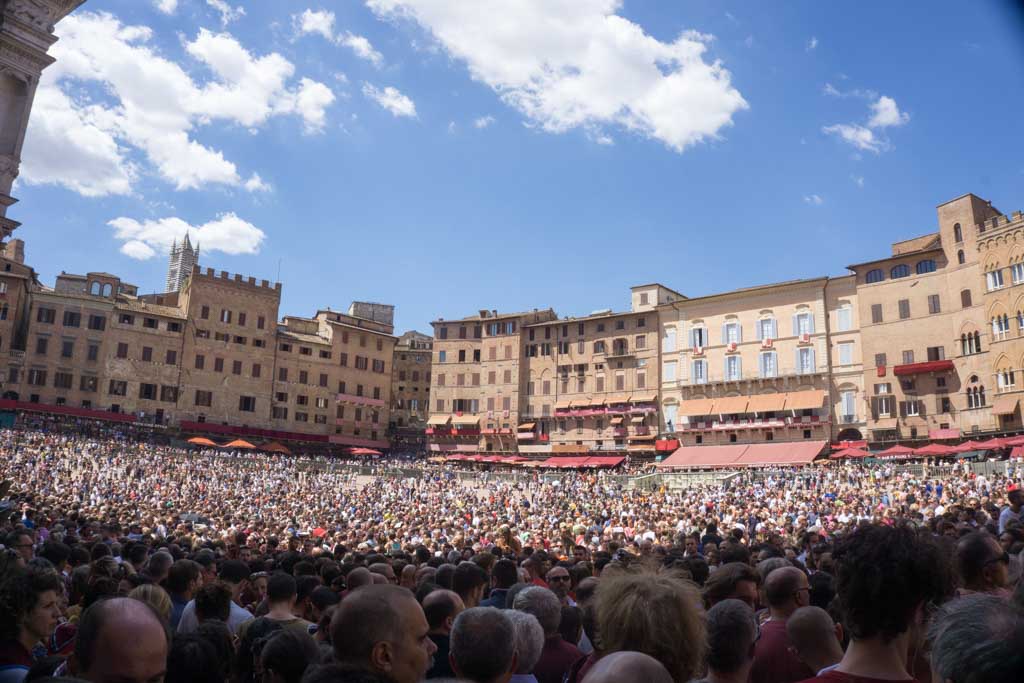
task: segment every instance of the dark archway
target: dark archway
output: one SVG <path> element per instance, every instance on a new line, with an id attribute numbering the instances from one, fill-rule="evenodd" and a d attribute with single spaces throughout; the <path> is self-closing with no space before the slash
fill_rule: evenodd
<path id="1" fill-rule="evenodd" d="M 858 441 L 863 440 L 861 432 L 857 429 L 853 428 L 848 428 L 841 431 L 837 436 L 837 440 L 842 441 Z"/>

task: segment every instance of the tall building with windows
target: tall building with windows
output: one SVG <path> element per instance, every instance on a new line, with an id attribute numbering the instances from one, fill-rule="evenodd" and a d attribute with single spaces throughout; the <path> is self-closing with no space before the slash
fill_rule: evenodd
<path id="1" fill-rule="evenodd" d="M 198 243 L 194 249 L 187 232 L 180 247 L 176 241 L 172 244 L 169 256 L 169 264 L 165 292 L 179 292 L 186 281 L 198 264 L 200 250 Z"/>
<path id="2" fill-rule="evenodd" d="M 425 446 L 425 432 L 429 409 L 433 337 L 414 331 L 410 331 L 403 334 L 396 343 L 391 367 L 392 401 L 389 429 L 393 440 L 405 450 L 416 450 Z"/>
<path id="3" fill-rule="evenodd" d="M 849 266 L 856 276 L 864 363 L 864 385 L 871 404 L 867 436 L 872 442 L 880 443 L 996 432 L 1002 424 L 992 416 L 1001 406 L 992 403 L 999 390 L 989 362 L 993 344 L 1000 341 L 1002 327 L 989 323 L 985 302 L 986 283 L 979 259 L 979 234 L 975 227 L 999 215 L 987 201 L 969 194 L 938 206 L 938 231 L 893 244 L 890 256 Z"/>
<path id="4" fill-rule="evenodd" d="M 969 239 L 977 244 L 980 268 L 979 283 L 983 280 L 984 290 L 981 300 L 980 324 L 971 332 L 983 338 L 989 333 L 988 366 L 978 370 L 978 382 L 969 385 L 965 398 L 968 406 L 991 403 L 992 423 L 997 430 L 1024 430 L 1021 416 L 1024 387 L 1024 214 L 1019 210 L 1004 216 L 987 203 L 968 218 L 977 221 L 973 223 L 961 222 L 960 227 L 965 242 Z M 961 335 L 962 348 L 973 350 L 966 329 Z M 980 391 L 981 385 L 988 385 L 987 394 Z"/>
<path id="5" fill-rule="evenodd" d="M 803 440 L 821 442 L 837 439 L 860 439 L 866 416 L 863 404 L 861 347 L 857 325 L 857 295 L 852 276 L 785 282 L 672 302 L 659 307 L 661 330 L 661 426 L 663 433 L 676 435 L 683 446 L 741 444 Z"/>

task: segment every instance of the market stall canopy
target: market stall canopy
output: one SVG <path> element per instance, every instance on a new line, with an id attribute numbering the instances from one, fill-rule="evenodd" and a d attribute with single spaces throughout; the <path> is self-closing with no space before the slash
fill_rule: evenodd
<path id="1" fill-rule="evenodd" d="M 953 447 L 947 445 L 935 443 L 932 443 L 920 448 L 914 449 L 914 454 L 918 456 L 924 456 L 928 457 L 933 456 L 951 455 L 957 452 Z"/>
<path id="2" fill-rule="evenodd" d="M 905 456 L 914 455 L 914 449 L 897 444 L 876 454 L 881 457 L 886 457 Z"/>
<path id="3" fill-rule="evenodd" d="M 195 445 L 211 447 L 217 447 L 218 445 L 213 441 L 209 439 L 202 437 L 194 437 L 187 440 L 188 443 Z"/>
<path id="4" fill-rule="evenodd" d="M 430 426 L 440 426 L 447 425 L 451 419 L 451 415 L 433 415 L 428 418 L 427 425 Z"/>
<path id="5" fill-rule="evenodd" d="M 480 417 L 476 415 L 457 415 L 452 418 L 452 424 L 456 426 L 474 426 L 479 425 Z"/>
<path id="6" fill-rule="evenodd" d="M 257 449 L 254 445 L 247 441 L 241 439 L 237 439 L 223 445 L 223 448 L 251 449 Z"/>
<path id="7" fill-rule="evenodd" d="M 828 457 L 833 460 L 844 459 L 861 459 L 870 455 L 869 451 L 855 448 L 847 448 L 834 452 Z"/>
<path id="8" fill-rule="evenodd" d="M 268 452 L 280 453 L 282 454 L 291 455 L 291 451 L 285 446 L 277 442 L 269 442 L 261 445 L 259 449 Z"/>

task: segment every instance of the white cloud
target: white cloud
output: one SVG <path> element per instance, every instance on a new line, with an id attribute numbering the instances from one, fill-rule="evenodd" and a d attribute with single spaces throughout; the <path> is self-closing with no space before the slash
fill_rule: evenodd
<path id="1" fill-rule="evenodd" d="M 300 35 L 313 34 L 318 34 L 328 40 L 334 41 L 334 30 L 335 16 L 333 12 L 322 10 L 315 11 L 307 8 L 302 14 L 293 16 L 293 21 L 297 31 Z"/>
<path id="2" fill-rule="evenodd" d="M 687 30 L 670 42 L 662 42 L 644 32 L 642 27 L 616 14 L 622 0 L 578 0 L 574 1 L 526 0 L 512 4 L 494 0 L 472 2 L 427 0 L 367 0 L 367 4 L 380 18 L 409 18 L 420 25 L 456 59 L 465 63 L 472 77 L 492 88 L 506 104 L 519 110 L 531 122 L 552 133 L 614 124 L 661 142 L 677 151 L 705 140 L 718 138 L 722 129 L 732 124 L 733 114 L 749 107 L 740 93 L 731 85 L 729 73 L 718 60 L 704 60 L 711 37 Z"/>
<path id="3" fill-rule="evenodd" d="M 816 194 L 810 194 L 803 197 L 804 202 L 810 205 L 815 206 L 820 206 L 824 203 L 824 199 L 820 196 Z"/>
<path id="4" fill-rule="evenodd" d="M 870 129 L 856 124 L 836 124 L 822 128 L 824 133 L 835 135 L 844 141 L 858 149 L 878 153 L 887 148 L 887 144 L 876 136 Z"/>
<path id="5" fill-rule="evenodd" d="M 272 190 L 272 187 L 262 179 L 258 173 L 254 173 L 245 183 L 244 187 L 247 191 L 254 192 L 268 192 Z"/>
<path id="6" fill-rule="evenodd" d="M 900 111 L 897 104 L 893 98 L 886 96 L 881 96 L 878 100 L 870 105 L 872 115 L 867 125 L 872 128 L 879 128 L 903 125 L 908 122 L 910 118 L 909 114 Z"/>
<path id="7" fill-rule="evenodd" d="M 496 122 L 496 120 L 493 116 L 488 115 L 481 117 L 474 120 L 473 125 L 479 129 L 483 129 L 488 127 Z"/>
<path id="8" fill-rule="evenodd" d="M 146 243 L 138 240 L 130 240 L 121 245 L 120 252 L 136 260 L 147 260 L 156 256 L 156 251 Z"/>
<path id="9" fill-rule="evenodd" d="M 346 32 L 345 34 L 338 37 L 338 43 L 349 48 L 359 57 L 370 62 L 375 66 L 380 67 L 383 63 L 383 55 L 375 49 L 373 47 L 369 40 L 362 36 Z"/>
<path id="10" fill-rule="evenodd" d="M 833 135 L 860 150 L 878 153 L 890 149 L 891 145 L 885 136 L 876 132 L 884 128 L 902 126 L 910 120 L 909 114 L 900 111 L 896 102 L 893 98 L 875 93 L 869 90 L 853 90 L 842 93 L 827 82 L 823 93 L 836 97 L 865 97 L 872 100 L 868 106 L 871 114 L 865 126 L 856 123 L 836 124 L 823 127 L 823 132 Z"/>
<path id="11" fill-rule="evenodd" d="M 806 47 L 807 51 L 812 51 L 816 49 L 819 43 L 817 38 L 813 35 L 808 42 Z"/>
<path id="12" fill-rule="evenodd" d="M 170 15 L 174 14 L 177 9 L 178 0 L 154 0 L 155 7 L 162 13 Z"/>
<path id="13" fill-rule="evenodd" d="M 363 94 L 397 117 L 402 116 L 416 118 L 417 114 L 414 102 L 391 85 L 381 89 L 369 83 L 363 83 Z"/>
<path id="14" fill-rule="evenodd" d="M 139 151 L 164 179 L 183 191 L 213 184 L 247 187 L 235 164 L 218 151 L 195 140 L 196 131 L 219 121 L 256 130 L 274 116 L 294 115 L 302 119 L 306 133 L 321 130 L 333 95 L 326 85 L 304 78 L 293 87 L 294 66 L 277 53 L 255 57 L 231 35 L 201 29 L 194 40 L 185 42 L 186 53 L 214 75 L 205 82 L 196 82 L 183 66 L 160 55 L 149 43 L 153 32 L 146 26 L 126 26 L 110 14 L 83 12 L 70 15 L 57 27 L 61 39 L 51 50 L 58 61 L 44 72 L 36 97 L 41 104 L 30 119 L 25 156 L 26 180 L 59 184 L 86 195 L 127 194 L 135 174 L 132 156 Z M 93 85 L 97 101 L 66 94 L 82 85 Z"/>
<path id="15" fill-rule="evenodd" d="M 748 48 L 752 48 L 754 44 L 755 40 L 753 35 L 748 35 L 744 41 L 745 46 Z"/>
<path id="16" fill-rule="evenodd" d="M 855 176 L 851 176 L 851 179 L 858 188 L 864 188 L 864 176 L 859 176 L 853 175 Z"/>
<path id="17" fill-rule="evenodd" d="M 129 150 L 123 148 L 104 124 L 105 112 L 93 106 L 77 107 L 69 97 L 55 87 L 40 87 L 35 97 L 20 179 L 29 184 L 61 184 L 84 196 L 91 197 L 129 194 L 136 174 L 136 167 L 128 158 Z"/>
<path id="18" fill-rule="evenodd" d="M 230 6 L 225 0 L 206 0 L 207 5 L 209 6 L 220 14 L 222 26 L 226 26 L 232 22 L 246 15 L 245 9 L 241 6 L 235 7 Z"/>
<path id="19" fill-rule="evenodd" d="M 109 221 L 108 225 L 114 228 L 115 238 L 124 242 L 120 251 L 133 258 L 144 260 L 152 257 L 159 253 L 166 253 L 175 241 L 179 241 L 188 233 L 193 244 L 200 245 L 204 253 L 215 251 L 232 255 L 257 254 L 266 236 L 264 232 L 231 212 L 219 215 L 216 219 L 201 225 L 192 225 L 177 217 L 171 217 L 140 222 L 130 218 L 120 217 Z"/>
<path id="20" fill-rule="evenodd" d="M 457 125 L 455 121 L 450 121 L 448 125 L 447 130 L 449 134 L 455 134 L 457 131 Z"/>
<path id="21" fill-rule="evenodd" d="M 293 24 L 298 35 L 319 35 L 335 44 L 349 48 L 359 57 L 370 62 L 377 67 L 382 66 L 384 59 L 382 54 L 374 48 L 370 41 L 363 36 L 347 32 L 335 34 L 335 27 L 336 16 L 333 12 L 326 10 L 316 10 L 306 9 L 301 14 L 293 16 Z"/>

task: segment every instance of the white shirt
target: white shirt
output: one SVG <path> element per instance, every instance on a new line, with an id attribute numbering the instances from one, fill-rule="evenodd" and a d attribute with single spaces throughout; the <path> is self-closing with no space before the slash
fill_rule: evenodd
<path id="1" fill-rule="evenodd" d="M 199 625 L 195 612 L 195 601 L 191 600 L 186 606 L 183 611 L 176 632 L 181 634 L 190 633 L 196 631 Z M 232 601 L 227 625 L 232 634 L 237 634 L 241 624 L 253 618 L 252 614 Z"/>

